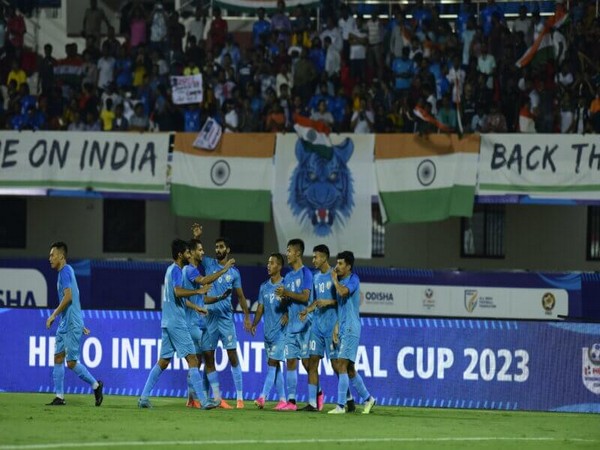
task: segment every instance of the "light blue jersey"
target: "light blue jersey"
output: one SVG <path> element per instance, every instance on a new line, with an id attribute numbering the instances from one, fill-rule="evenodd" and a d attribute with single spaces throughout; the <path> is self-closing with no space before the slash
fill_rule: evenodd
<path id="1" fill-rule="evenodd" d="M 337 308 L 336 304 L 323 308 L 316 308 L 312 318 L 313 324 L 313 330 L 317 330 L 320 335 L 325 337 L 331 336 L 332 331 L 338 319 Z M 331 276 L 332 268 L 328 272 L 324 273 L 320 271 L 314 274 L 313 279 L 314 288 L 313 293 L 314 300 L 336 300 L 336 291 Z"/>
<path id="2" fill-rule="evenodd" d="M 258 304 L 263 305 L 264 309 L 263 315 L 264 321 L 264 334 L 266 342 L 275 342 L 283 336 L 284 328 L 281 324 L 281 318 L 287 310 L 275 293 L 275 289 L 282 284 L 281 283 L 273 284 L 270 279 L 261 284 L 258 297 Z"/>
<path id="3" fill-rule="evenodd" d="M 361 326 L 359 313 L 360 299 L 360 282 L 359 278 L 356 274 L 352 273 L 349 276 L 341 280 L 339 280 L 340 284 L 348 288 L 349 292 L 347 296 L 343 297 L 337 294 L 338 307 L 339 329 L 340 335 L 347 335 L 360 336 Z"/>
<path id="4" fill-rule="evenodd" d="M 305 320 L 304 322 L 300 320 L 299 315 L 306 307 L 312 303 L 313 277 L 312 272 L 303 265 L 298 270 L 288 272 L 285 276 L 283 282 L 285 290 L 296 293 L 302 293 L 305 289 L 310 291 L 308 303 L 304 304 L 294 301 L 288 299 L 288 317 L 289 319 L 287 327 L 288 333 L 300 333 L 310 326 L 310 319 Z"/>
<path id="5" fill-rule="evenodd" d="M 194 290 L 198 289 L 202 286 L 194 281 L 200 274 L 198 268 L 192 264 L 188 264 L 183 269 L 183 287 L 190 290 Z M 188 327 L 198 327 L 203 330 L 206 329 L 206 318 L 191 308 L 186 308 L 186 319 Z M 199 294 L 188 297 L 189 301 L 200 307 L 204 307 L 204 296 Z"/>
<path id="6" fill-rule="evenodd" d="M 208 295 L 215 297 L 219 297 L 226 291 L 230 289 L 234 290 L 241 287 L 241 277 L 239 271 L 234 267 L 230 267 L 226 272 L 213 282 L 212 287 Z M 206 305 L 208 312 L 209 318 L 219 318 L 232 319 L 232 313 L 231 294 L 224 299 L 212 304 Z M 211 275 L 225 268 L 215 259 L 210 257 L 204 256 L 202 262 L 204 268 L 207 275 Z"/>
<path id="7" fill-rule="evenodd" d="M 67 264 L 58 272 L 58 277 L 57 286 L 59 302 L 64 298 L 65 290 L 69 288 L 71 289 L 72 300 L 61 314 L 61 319 L 57 332 L 65 332 L 69 330 L 82 330 L 83 326 L 83 321 L 82 317 L 79 291 L 74 272 L 71 266 Z"/>
<path id="8" fill-rule="evenodd" d="M 161 327 L 166 328 L 180 326 L 187 328 L 186 319 L 186 314 L 185 299 L 176 297 L 175 292 L 176 287 L 183 288 L 183 280 L 182 269 L 176 263 L 172 263 L 167 269 L 164 280 L 164 293 L 163 297 Z"/>

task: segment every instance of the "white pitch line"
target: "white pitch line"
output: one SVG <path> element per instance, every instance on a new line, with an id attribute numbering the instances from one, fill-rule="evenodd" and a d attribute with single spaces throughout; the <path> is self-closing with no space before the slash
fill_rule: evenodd
<path id="1" fill-rule="evenodd" d="M 488 442 L 492 441 L 517 442 L 570 442 L 587 443 L 600 442 L 596 439 L 570 438 L 535 437 L 467 437 L 397 438 L 392 437 L 388 438 L 355 438 L 333 439 L 275 439 L 261 440 L 255 439 L 233 440 L 200 440 L 178 441 L 137 441 L 103 442 L 58 443 L 40 444 L 6 445 L 0 445 L 0 450 L 18 450 L 41 449 L 112 447 L 195 445 L 203 446 L 212 445 L 242 445 L 273 444 L 277 445 L 286 444 L 314 444 L 337 443 L 351 443 L 355 442 L 366 443 L 380 443 L 393 442 L 397 443 L 458 442 Z"/>

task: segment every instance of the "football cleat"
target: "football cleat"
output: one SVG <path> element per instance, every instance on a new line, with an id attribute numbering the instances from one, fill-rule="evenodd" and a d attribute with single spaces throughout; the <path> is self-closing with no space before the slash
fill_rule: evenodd
<path id="1" fill-rule="evenodd" d="M 98 387 L 94 390 L 95 402 L 95 406 L 99 406 L 102 404 L 103 400 L 103 386 L 104 386 L 102 381 L 98 380 Z"/>
<path id="2" fill-rule="evenodd" d="M 218 405 L 219 408 L 224 409 L 233 409 L 233 407 L 227 403 L 224 399 L 221 399 L 220 403 Z"/>
<path id="3" fill-rule="evenodd" d="M 322 390 L 318 393 L 317 398 L 317 407 L 318 411 L 322 411 L 324 405 L 325 399 L 325 397 L 323 392 Z"/>
<path id="4" fill-rule="evenodd" d="M 63 398 L 55 397 L 51 402 L 46 404 L 48 406 L 62 406 L 66 405 L 66 402 Z"/>
<path id="5" fill-rule="evenodd" d="M 328 414 L 345 414 L 346 412 L 344 408 L 338 405 L 333 409 L 329 411 L 328 410 Z"/>
<path id="6" fill-rule="evenodd" d="M 254 402 L 254 403 L 259 409 L 263 409 L 265 405 L 265 399 L 262 397 L 258 397 Z"/>
<path id="7" fill-rule="evenodd" d="M 283 400 L 280 400 L 277 404 L 273 409 L 276 410 L 280 411 L 284 409 L 287 405 L 287 401 Z"/>
<path id="8" fill-rule="evenodd" d="M 308 404 L 304 407 L 299 409 L 299 411 L 310 412 L 319 412 L 319 410 L 318 408 L 311 405 L 312 404 Z"/>
<path id="9" fill-rule="evenodd" d="M 199 409 L 202 407 L 201 403 L 197 400 L 192 399 L 188 399 L 186 405 L 186 407 L 190 408 L 194 408 Z"/>
<path id="10" fill-rule="evenodd" d="M 138 401 L 138 407 L 144 409 L 150 409 L 153 407 L 149 400 L 140 398 Z"/>
<path id="11" fill-rule="evenodd" d="M 244 409 L 245 405 L 244 406 L 244 401 L 242 399 L 238 399 L 236 403 L 236 409 Z"/>
<path id="12" fill-rule="evenodd" d="M 362 414 L 369 414 L 374 406 L 375 406 L 376 402 L 375 398 L 372 395 L 369 399 L 364 402 L 364 408 L 362 412 Z"/>

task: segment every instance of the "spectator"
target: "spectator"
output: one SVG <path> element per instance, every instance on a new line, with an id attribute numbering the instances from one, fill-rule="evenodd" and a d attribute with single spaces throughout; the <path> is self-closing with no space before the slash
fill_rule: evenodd
<path id="1" fill-rule="evenodd" d="M 368 42 L 367 53 L 367 63 L 370 70 L 374 72 L 377 78 L 381 80 L 383 76 L 383 38 L 384 30 L 378 15 L 374 13 L 369 19 L 366 24 Z"/>
<path id="2" fill-rule="evenodd" d="M 195 14 L 188 22 L 186 26 L 188 42 L 187 40 L 185 45 L 189 44 L 189 38 L 193 36 L 197 44 L 204 43 L 207 19 L 204 9 L 201 5 L 197 5 L 195 10 Z"/>
<path id="3" fill-rule="evenodd" d="M 338 21 L 338 26 L 341 31 L 343 42 L 342 54 L 342 58 L 345 62 L 349 60 L 350 46 L 350 35 L 357 27 L 354 17 L 350 13 L 349 6 L 345 5 L 341 6 L 340 14 L 341 16 Z"/>
<path id="4" fill-rule="evenodd" d="M 343 48 L 343 41 L 342 34 L 340 28 L 336 24 L 333 16 L 327 17 L 326 27 L 319 36 L 321 41 L 325 44 L 328 37 L 331 43 L 331 44 L 340 56 Z"/>
<path id="5" fill-rule="evenodd" d="M 325 98 L 321 98 L 318 103 L 317 109 L 312 111 L 310 118 L 312 120 L 321 122 L 328 126 L 331 130 L 333 127 L 335 122 L 333 116 L 328 108 L 328 103 Z"/>
<path id="6" fill-rule="evenodd" d="M 108 98 L 105 103 L 100 113 L 100 119 L 103 131 L 113 131 L 113 125 L 116 115 L 113 109 L 113 103 L 112 99 Z"/>
<path id="7" fill-rule="evenodd" d="M 201 128 L 201 112 L 199 106 L 194 104 L 189 104 L 184 112 L 184 132 L 198 132 Z"/>
<path id="8" fill-rule="evenodd" d="M 22 85 L 27 83 L 27 75 L 24 70 L 20 68 L 17 60 L 11 60 L 11 69 L 8 75 L 6 83 L 8 86 L 13 80 L 16 84 L 16 89 L 19 90 Z"/>
<path id="9" fill-rule="evenodd" d="M 258 20 L 253 24 L 252 33 L 252 42 L 255 47 L 262 47 L 266 45 L 269 36 L 271 32 L 271 23 L 265 19 L 265 9 L 261 7 L 257 9 L 257 14 Z"/>
<path id="10" fill-rule="evenodd" d="M 115 29 L 113 26 L 109 26 L 107 32 L 107 36 L 102 42 L 101 48 L 107 45 L 109 54 L 111 57 L 116 58 L 118 53 L 118 50 L 121 45 L 115 34 Z"/>
<path id="11" fill-rule="evenodd" d="M 226 42 L 228 33 L 228 26 L 227 21 L 224 20 L 221 15 L 221 10 L 219 7 L 215 7 L 213 11 L 214 16 L 209 28 L 208 35 L 210 47 L 214 54 L 220 54 L 220 53 Z"/>
<path id="12" fill-rule="evenodd" d="M 500 110 L 497 104 L 493 103 L 490 108 L 489 112 L 484 118 L 481 131 L 484 133 L 507 133 L 507 128 L 506 119 Z"/>
<path id="13" fill-rule="evenodd" d="M 152 49 L 156 49 L 164 55 L 167 55 L 168 45 L 168 18 L 163 5 L 162 0 L 158 0 L 150 16 L 150 37 L 149 41 Z"/>
<path id="14" fill-rule="evenodd" d="M 304 103 L 308 100 L 314 89 L 314 84 L 317 79 L 318 73 L 312 62 L 308 57 L 308 51 L 305 47 L 302 51 L 300 59 L 296 62 L 293 79 L 293 87 L 296 95 L 300 96 L 300 97 Z"/>
<path id="15" fill-rule="evenodd" d="M 279 103 L 274 103 L 272 106 L 265 119 L 265 132 L 284 132 L 286 128 L 286 118 L 284 113 Z"/>
<path id="16" fill-rule="evenodd" d="M 355 81 L 360 81 L 365 80 L 366 70 L 366 47 L 368 43 L 368 38 L 366 33 L 362 29 L 362 17 L 357 17 L 356 26 L 349 34 L 349 42 L 350 48 L 349 52 L 350 74 Z"/>
<path id="17" fill-rule="evenodd" d="M 564 134 L 567 133 L 572 133 L 575 127 L 574 118 L 574 106 L 572 103 L 570 95 L 566 92 L 562 97 L 560 103 L 560 132 Z"/>
<path id="18" fill-rule="evenodd" d="M 82 33 L 83 37 L 91 36 L 95 37 L 96 41 L 99 42 L 101 34 L 102 23 L 106 24 L 107 29 L 111 26 L 105 14 L 103 9 L 99 8 L 98 9 L 97 0 L 90 0 L 90 7 L 86 9 L 84 15 Z"/>
<path id="19" fill-rule="evenodd" d="M 9 41 L 14 48 L 18 49 L 22 49 L 24 45 L 24 37 L 26 33 L 26 26 L 24 18 L 20 13 L 18 13 L 14 6 L 6 6 L 6 17 L 7 23 L 6 27 L 8 34 Z"/>
<path id="20" fill-rule="evenodd" d="M 181 23 L 179 15 L 177 11 L 172 11 L 168 18 L 167 27 L 168 38 L 170 45 L 170 50 L 172 54 L 178 55 L 180 60 L 183 51 L 183 40 L 186 34 L 185 26 Z M 173 56 L 169 59 L 173 62 Z"/>
<path id="21" fill-rule="evenodd" d="M 86 118 L 84 127 L 84 131 L 90 131 L 95 132 L 102 131 L 102 127 L 100 122 L 98 118 L 98 112 L 90 110 L 86 112 Z"/>
<path id="22" fill-rule="evenodd" d="M 458 129 L 457 128 L 457 120 L 456 111 L 453 107 L 449 96 L 445 94 L 442 98 L 440 107 L 437 112 L 436 119 L 441 123 L 454 130 Z"/>
<path id="23" fill-rule="evenodd" d="M 130 119 L 130 130 L 135 131 L 141 132 L 148 131 L 150 125 L 148 116 L 145 112 L 144 105 L 140 102 L 135 105 L 134 110 L 134 115 Z"/>
<path id="24" fill-rule="evenodd" d="M 367 102 L 363 97 L 360 101 L 359 109 L 353 113 L 351 120 L 351 127 L 353 132 L 357 134 L 362 134 L 369 133 L 373 132 L 374 124 L 374 115 L 372 111 L 367 108 Z"/>
<path id="25" fill-rule="evenodd" d="M 392 64 L 392 70 L 395 80 L 394 85 L 396 93 L 400 95 L 411 87 L 413 78 L 416 72 L 415 66 L 414 62 L 409 59 L 410 48 L 407 46 L 402 49 L 402 56 L 399 58 L 395 58 Z"/>
<path id="26" fill-rule="evenodd" d="M 324 100 L 328 107 L 330 100 L 331 102 L 331 97 L 328 92 L 328 87 L 327 82 L 321 82 L 319 85 L 318 92 L 312 96 L 308 104 L 308 109 L 311 113 L 317 111 L 319 107 L 319 103 Z"/>
<path id="27" fill-rule="evenodd" d="M 530 98 L 526 97 L 523 102 L 523 103 L 519 112 L 519 131 L 523 133 L 536 133 L 535 116 L 532 111 Z"/>
<path id="28" fill-rule="evenodd" d="M 72 119 L 67 128 L 68 131 L 84 131 L 86 130 L 86 126 L 81 117 L 79 110 L 74 110 L 73 113 Z"/>
<path id="29" fill-rule="evenodd" d="M 277 11 L 272 15 L 271 20 L 271 30 L 277 34 L 277 41 L 284 41 L 287 47 L 290 42 L 292 31 L 291 21 L 285 11 L 285 2 L 282 0 L 277 0 Z"/>
<path id="30" fill-rule="evenodd" d="M 108 85 L 114 83 L 115 65 L 115 59 L 110 53 L 110 45 L 105 44 L 102 49 L 102 55 L 99 59 L 97 65 L 97 86 L 101 91 L 107 88 Z"/>
<path id="31" fill-rule="evenodd" d="M 115 109 L 115 116 L 113 120 L 112 129 L 114 131 L 129 131 L 129 123 L 127 119 L 123 116 L 123 112 L 124 108 L 122 104 L 116 104 Z"/>
<path id="32" fill-rule="evenodd" d="M 533 24 L 531 19 L 527 17 L 527 6 L 522 4 L 519 8 L 519 15 L 512 23 L 512 32 L 515 34 L 520 32 L 523 36 L 526 46 L 529 47 L 533 42 Z"/>
<path id="33" fill-rule="evenodd" d="M 223 123 L 224 133 L 233 133 L 239 131 L 239 117 L 237 112 L 235 103 L 231 101 L 228 101 L 223 104 L 223 115 L 224 119 Z"/>
<path id="34" fill-rule="evenodd" d="M 500 22 L 504 22 L 504 15 L 502 10 L 495 2 L 495 0 L 487 0 L 487 5 L 480 13 L 480 26 L 482 27 L 484 36 L 489 36 L 492 30 L 493 22 L 493 17 L 497 18 Z"/>
<path id="35" fill-rule="evenodd" d="M 134 2 L 131 10 L 129 16 L 130 17 L 129 22 L 130 46 L 134 49 L 141 45 L 145 45 L 147 41 L 147 21 L 146 12 L 143 6 L 139 2 Z"/>

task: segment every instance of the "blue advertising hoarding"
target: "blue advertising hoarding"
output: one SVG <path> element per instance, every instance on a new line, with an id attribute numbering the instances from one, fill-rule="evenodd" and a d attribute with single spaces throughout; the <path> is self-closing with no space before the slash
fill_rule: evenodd
<path id="1" fill-rule="evenodd" d="M 363 328 L 356 366 L 367 386 L 380 405 L 515 410 L 533 410 L 600 413 L 600 324 L 579 324 L 533 321 L 513 321 L 419 318 L 384 318 L 362 317 Z M 160 338 L 160 311 L 106 311 L 84 310 L 84 323 L 93 333 L 83 339 L 81 360 L 97 378 L 104 380 L 107 395 L 139 395 L 149 372 L 158 357 Z M 11 362 L 11 370 L 0 373 L 0 390 L 14 392 L 52 392 L 52 376 L 54 332 L 45 329 L 45 321 L 51 311 L 46 309 L 0 308 L 0 327 L 3 331 L 3 343 L 0 347 L 0 358 Z M 244 378 L 244 398 L 253 399 L 259 395 L 267 371 L 261 327 L 254 338 L 244 331 L 240 315 L 235 315 L 239 344 L 238 352 Z M 175 359 L 159 381 L 153 396 L 186 396 L 186 372 L 183 360 Z M 236 397 L 225 353 L 219 350 L 216 359 L 224 397 Z M 321 383 L 328 402 L 334 402 L 337 389 L 336 378 L 328 362 L 321 364 Z M 65 384 L 67 394 L 92 392 L 74 374 L 68 373 Z M 301 371 L 298 383 L 298 399 L 305 402 L 307 394 L 307 375 Z"/>

